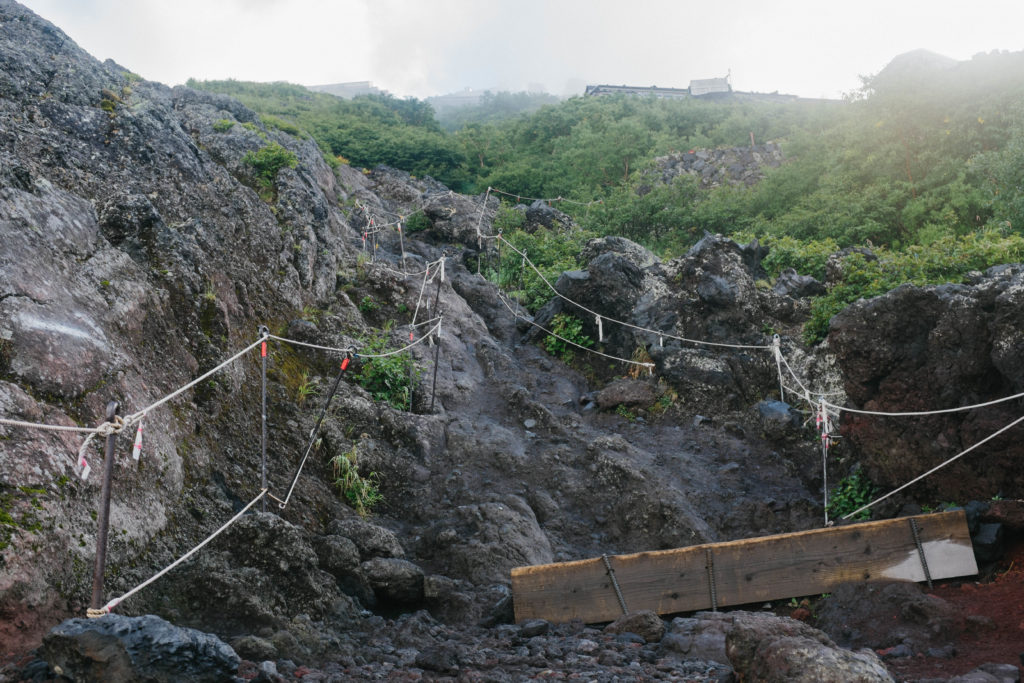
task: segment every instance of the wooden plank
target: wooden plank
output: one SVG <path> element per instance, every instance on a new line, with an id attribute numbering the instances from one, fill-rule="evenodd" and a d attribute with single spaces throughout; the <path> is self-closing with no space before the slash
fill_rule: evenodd
<path id="1" fill-rule="evenodd" d="M 610 556 L 609 560 L 629 611 L 650 610 L 663 614 L 712 608 L 708 555 L 710 551 L 718 606 L 738 605 L 822 593 L 845 581 L 887 578 L 925 581 L 909 517 L 669 550 Z M 573 562 L 514 568 L 511 575 L 516 620 L 543 618 L 557 623 L 577 619 L 590 623 L 612 620 L 623 613 L 601 557 Z M 963 510 L 914 517 L 933 580 L 976 574 L 977 568 Z"/>

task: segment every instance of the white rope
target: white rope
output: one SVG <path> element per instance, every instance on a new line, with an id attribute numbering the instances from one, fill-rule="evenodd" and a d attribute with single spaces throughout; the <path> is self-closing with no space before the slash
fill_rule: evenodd
<path id="1" fill-rule="evenodd" d="M 488 187 L 484 197 L 476 228 L 476 233 L 478 244 L 478 248 L 482 248 L 482 241 L 483 235 L 481 227 L 486 210 L 487 202 L 491 192 L 491 188 Z"/>
<path id="2" fill-rule="evenodd" d="M 85 455 L 92 441 L 98 436 L 106 437 L 113 434 L 117 434 L 138 424 L 147 413 L 171 400 L 220 370 L 260 344 L 265 338 L 260 339 L 206 373 L 148 406 L 125 417 L 116 416 L 114 421 L 106 421 L 93 428 L 52 425 L 0 418 L 0 424 L 5 425 L 49 431 L 80 433 L 87 434 L 79 448 L 76 464 L 82 468 L 79 475 L 84 481 L 87 477 L 90 471 Z"/>
<path id="3" fill-rule="evenodd" d="M 872 411 L 851 408 L 839 406 L 831 403 L 826 403 L 828 406 L 840 411 L 857 414 L 873 416 L 896 417 L 929 416 L 934 415 L 968 411 L 980 408 L 988 407 L 994 405 L 1017 399 L 1024 398 L 1024 392 L 981 403 L 958 407 L 945 409 L 939 409 L 927 411 L 912 411 L 894 412 Z"/>
<path id="4" fill-rule="evenodd" d="M 896 411 L 892 412 L 864 410 L 841 406 L 824 400 L 824 405 L 836 411 L 870 416 L 891 417 L 919 417 L 968 411 L 983 408 L 1018 399 L 1024 398 L 1024 392 L 1023 392 L 985 402 L 952 408 L 923 411 Z M 806 387 L 790 365 L 784 354 L 780 353 L 779 357 L 791 376 L 797 383 L 805 395 L 811 394 L 823 396 L 841 395 L 841 392 L 812 392 Z"/>
<path id="5" fill-rule="evenodd" d="M 362 358 L 382 358 L 400 354 L 418 345 L 436 333 L 439 334 L 443 318 L 438 317 L 437 322 L 434 326 L 418 339 L 402 348 L 378 354 L 371 354 L 357 353 L 355 357 Z"/>
<path id="6" fill-rule="evenodd" d="M 447 257 L 443 257 L 427 264 L 426 263 L 425 270 L 412 272 L 401 271 L 391 267 L 384 262 L 379 262 L 367 264 L 371 268 L 379 270 L 384 270 L 393 273 L 402 277 L 412 277 L 422 275 L 429 273 L 430 268 L 436 265 L 443 263 Z"/>
<path id="7" fill-rule="evenodd" d="M 197 552 L 240 518 L 260 500 L 269 491 L 263 488 L 260 493 L 239 512 L 204 540 L 158 573 L 121 596 L 111 600 L 99 610 L 89 610 L 88 616 L 93 617 L 109 613 L 120 603 L 154 582 Z"/>
<path id="8" fill-rule="evenodd" d="M 1022 416 L 978 442 L 933 468 L 894 490 L 843 516 L 843 519 L 850 519 L 861 512 L 870 508 L 876 504 L 905 489 L 941 469 L 987 442 L 991 440 L 1020 423 L 1024 420 L 1024 416 Z"/>
<path id="9" fill-rule="evenodd" d="M 506 192 L 492 188 L 488 188 L 489 192 L 500 194 L 510 197 L 514 197 L 520 203 L 524 200 L 533 202 L 538 201 L 549 203 L 556 202 L 562 202 L 575 204 L 588 207 L 594 204 L 601 204 L 604 200 L 592 200 L 587 202 L 565 198 L 560 196 L 553 198 L 541 198 L 527 197 Z"/>
<path id="10" fill-rule="evenodd" d="M 357 358 L 384 358 L 402 353 L 416 346 L 432 335 L 440 326 L 442 318 L 438 317 L 424 321 L 415 326 L 420 326 L 435 323 L 433 327 L 417 340 L 401 348 L 378 354 L 362 353 L 352 347 L 344 348 L 319 345 L 269 334 L 269 338 L 284 343 L 306 347 L 324 351 L 346 354 L 350 353 Z"/>
<path id="11" fill-rule="evenodd" d="M 48 431 L 65 432 L 88 434 L 95 434 L 98 428 L 57 425 L 53 425 L 2 418 L 0 418 L 0 425 L 4 425 Z"/>
<path id="12" fill-rule="evenodd" d="M 545 328 L 528 317 L 521 316 L 509 305 L 504 296 L 499 292 L 498 297 L 509 311 L 518 319 L 522 319 L 547 334 L 584 351 L 613 360 L 632 365 L 643 367 L 653 371 L 655 364 L 647 362 L 640 362 L 607 354 L 585 346 L 561 336 Z"/>

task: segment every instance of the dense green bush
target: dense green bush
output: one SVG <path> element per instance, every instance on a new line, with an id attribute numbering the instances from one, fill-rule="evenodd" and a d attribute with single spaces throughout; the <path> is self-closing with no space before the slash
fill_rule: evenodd
<path id="1" fill-rule="evenodd" d="M 374 400 L 383 401 L 399 410 L 411 411 L 411 395 L 412 383 L 419 378 L 419 369 L 415 368 L 411 354 L 407 352 L 381 358 L 360 358 L 361 366 L 356 375 L 357 382 L 370 393 Z M 368 339 L 360 350 L 367 354 L 377 354 L 388 351 L 388 327 L 383 332 Z"/>
<path id="2" fill-rule="evenodd" d="M 784 270 L 791 268 L 804 275 L 808 275 L 824 281 L 828 257 L 839 250 L 838 244 L 832 238 L 810 241 L 801 241 L 789 236 L 785 235 L 780 237 L 761 237 L 761 243 L 769 248 L 769 253 L 762 261 L 762 265 L 770 276 L 776 277 Z"/>
<path id="3" fill-rule="evenodd" d="M 268 187 L 272 187 L 280 170 L 284 168 L 295 168 L 297 164 L 297 156 L 276 142 L 272 143 L 255 151 L 247 152 L 242 161 L 253 168 L 261 185 Z"/>
<path id="4" fill-rule="evenodd" d="M 491 269 L 488 273 L 490 278 L 520 301 L 529 311 L 534 312 L 555 296 L 540 274 L 553 285 L 562 272 L 578 268 L 577 258 L 583 246 L 595 234 L 580 230 L 570 232 L 541 228 L 532 233 L 519 230 L 504 233 L 504 237 L 519 250 L 526 253 L 530 261 L 534 263 L 540 275 L 528 263 L 524 264 L 522 256 L 504 245 L 501 250 L 500 266 L 497 270 Z"/>
<path id="5" fill-rule="evenodd" d="M 849 514 L 869 503 L 876 495 L 877 489 L 862 471 L 858 469 L 846 477 L 840 480 L 830 493 L 827 510 L 830 516 L 834 518 Z M 870 510 L 864 510 L 854 518 L 862 520 L 870 518 Z"/>
<path id="6" fill-rule="evenodd" d="M 543 345 L 547 352 L 566 363 L 570 363 L 579 347 L 589 348 L 594 345 L 594 340 L 583 332 L 582 322 L 577 317 L 567 314 L 559 314 L 554 317 L 550 326 L 550 331 L 554 334 L 544 337 Z"/>
<path id="7" fill-rule="evenodd" d="M 421 211 L 411 215 L 406 218 L 404 226 L 406 233 L 411 233 L 420 232 L 431 228 L 433 224 L 430 218 Z"/>
<path id="8" fill-rule="evenodd" d="M 823 339 L 827 333 L 830 319 L 847 305 L 858 299 L 878 296 L 905 283 L 923 285 L 960 282 L 965 274 L 973 270 L 983 270 L 1002 263 L 1021 261 L 1024 257 L 1024 235 L 1004 235 L 996 231 L 981 231 L 960 237 L 946 236 L 927 245 L 913 245 L 900 252 L 879 247 L 876 251 L 877 260 L 869 260 L 861 253 L 853 253 L 843 258 L 841 281 L 833 284 L 827 295 L 812 300 L 810 320 L 805 324 L 803 335 L 806 343 L 813 344 Z"/>

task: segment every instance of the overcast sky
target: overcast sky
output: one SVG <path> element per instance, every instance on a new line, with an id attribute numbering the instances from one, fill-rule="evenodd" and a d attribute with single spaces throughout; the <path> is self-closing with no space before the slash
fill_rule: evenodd
<path id="1" fill-rule="evenodd" d="M 893 56 L 921 47 L 963 61 L 982 51 L 1024 49 L 1024 3 L 1019 0 L 699 0 L 305 0 L 21 0 L 34 11 L 57 25 L 81 46 L 100 60 L 110 58 L 147 78 L 175 86 L 188 78 L 284 81 L 308 85 L 368 80 L 396 95 L 423 97 L 464 89 L 543 90 L 556 94 L 580 94 L 587 83 L 598 83 L 686 87 L 691 79 L 730 75 L 734 90 L 787 93 L 810 97 L 837 97 L 860 86 L 859 76 L 877 73 Z"/>

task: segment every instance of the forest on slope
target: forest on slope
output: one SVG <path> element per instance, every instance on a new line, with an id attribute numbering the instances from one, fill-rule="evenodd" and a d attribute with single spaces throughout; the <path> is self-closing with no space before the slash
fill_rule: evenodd
<path id="1" fill-rule="evenodd" d="M 842 279 L 815 301 L 804 338 L 811 343 L 824 337 L 830 316 L 855 299 L 882 293 L 903 282 L 922 284 L 959 281 L 967 272 L 1022 259 L 1024 239 L 1024 52 L 992 52 L 961 63 L 922 50 L 900 55 L 842 102 L 761 100 L 737 96 L 714 99 L 665 100 L 623 97 L 578 97 L 520 114 L 509 97 L 485 97 L 478 112 L 464 111 L 462 126 L 450 132 L 441 126 L 427 102 L 379 94 L 343 100 L 285 83 L 261 84 L 233 81 L 190 81 L 189 86 L 233 95 L 260 114 L 266 124 L 299 136 L 313 136 L 330 162 L 370 167 L 383 163 L 418 175 L 430 175 L 458 191 L 472 194 L 495 188 L 515 197 L 565 198 L 558 208 L 573 216 L 583 230 L 571 235 L 517 234 L 516 216 L 509 212 L 504 229 L 552 272 L 573 266 L 574 253 L 588 237 L 613 234 L 629 237 L 667 257 L 681 254 L 707 231 L 748 239 L 756 237 L 773 249 L 765 265 L 771 277 L 788 267 L 822 280 L 828 256 L 846 247 L 870 247 L 871 253 L 846 253 Z M 750 145 L 751 140 L 777 142 L 787 160 L 752 187 L 727 185 L 701 190 L 697 176 L 681 175 L 666 183 L 653 180 L 656 157 L 684 150 Z"/>

